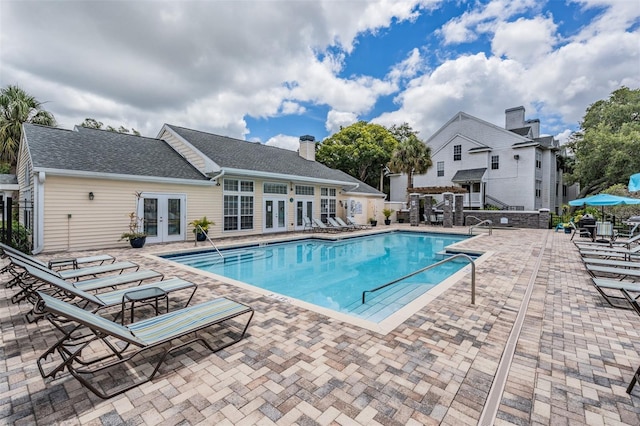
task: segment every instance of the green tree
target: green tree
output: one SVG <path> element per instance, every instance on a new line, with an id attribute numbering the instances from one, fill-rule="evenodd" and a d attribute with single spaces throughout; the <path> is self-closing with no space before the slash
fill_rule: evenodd
<path id="1" fill-rule="evenodd" d="M 0 89 L 0 160 L 15 166 L 22 130 L 22 124 L 26 122 L 48 126 L 56 126 L 55 116 L 41 108 L 43 104 L 16 85 L 8 85 L 7 87 Z"/>
<path id="2" fill-rule="evenodd" d="M 568 145 L 576 157 L 571 172 L 567 177 L 568 182 L 580 182 L 581 189 L 580 198 L 593 193 L 598 193 L 616 184 L 625 184 L 628 180 L 629 176 L 640 171 L 640 103 L 640 89 L 632 90 L 626 87 L 622 87 L 612 93 L 608 99 L 598 101 L 588 107 L 579 130 L 572 135 Z"/>
<path id="3" fill-rule="evenodd" d="M 385 126 L 360 121 L 342 129 L 338 132 L 323 141 L 316 152 L 316 160 L 330 167 L 341 170 L 374 187 L 379 186 L 381 172 L 389 161 L 392 153 L 398 142 Z"/>
<path id="4" fill-rule="evenodd" d="M 407 196 L 413 187 L 413 178 L 414 174 L 423 174 L 427 172 L 428 168 L 432 166 L 431 153 L 431 148 L 417 137 L 418 132 L 412 130 L 408 123 L 404 123 L 400 126 L 393 125 L 389 130 L 399 142 L 387 167 L 394 173 L 405 173 L 407 176 Z"/>
<path id="5" fill-rule="evenodd" d="M 82 127 L 95 129 L 102 130 L 104 125 L 103 123 L 92 118 L 87 118 L 79 125 Z M 140 133 L 134 128 L 130 129 L 121 126 L 117 129 L 110 125 L 103 129 L 112 132 L 128 134 L 130 133 L 137 136 L 140 136 Z"/>

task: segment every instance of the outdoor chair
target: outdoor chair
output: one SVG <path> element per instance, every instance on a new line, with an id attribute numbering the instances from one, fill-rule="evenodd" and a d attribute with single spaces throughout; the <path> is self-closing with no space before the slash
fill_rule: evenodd
<path id="1" fill-rule="evenodd" d="M 577 233 L 579 237 L 582 237 L 592 239 L 592 235 L 588 228 L 582 227 L 577 227 L 575 223 L 573 221 L 569 221 L 571 227 L 572 227 L 573 231 L 572 235 L 570 239 L 572 241 L 574 237 L 575 237 Z M 562 222 L 558 225 L 562 226 Z M 557 232 L 557 227 L 556 230 Z"/>
<path id="2" fill-rule="evenodd" d="M 173 278 L 112 291 L 93 294 L 76 287 L 74 283 L 70 283 L 44 271 L 26 265 L 25 269 L 27 274 L 40 285 L 32 285 L 37 289 L 30 293 L 34 296 L 30 301 L 35 304 L 38 300 L 35 291 L 42 291 L 68 302 L 73 303 L 85 309 L 91 306 L 93 312 L 112 307 L 121 307 L 121 311 L 118 316 L 124 313 L 126 302 L 134 303 L 128 295 L 150 289 L 157 289 L 168 304 L 168 294 L 174 292 L 189 289 L 191 292 L 184 306 L 188 306 L 197 288 L 197 284 L 178 278 Z M 27 315 L 28 322 L 33 322 L 28 313 Z"/>
<path id="3" fill-rule="evenodd" d="M 626 289 L 621 289 L 624 296 L 639 316 L 640 314 L 640 304 L 637 297 L 634 298 Z M 626 390 L 627 394 L 631 394 L 635 385 L 640 379 L 640 365 L 633 375 L 631 381 Z"/>
<path id="4" fill-rule="evenodd" d="M 15 275 L 12 282 L 21 288 L 20 292 L 14 295 L 11 300 L 14 303 L 18 303 L 24 300 L 34 302 L 34 293 L 43 286 L 43 277 L 62 279 L 55 271 L 40 268 L 35 265 L 28 263 L 18 259 L 13 259 L 12 262 L 16 268 L 19 268 L 21 272 Z M 142 283 L 143 281 L 151 279 L 163 280 L 165 275 L 153 270 L 136 270 L 138 271 L 80 281 L 76 281 L 72 283 L 75 288 L 85 291 L 92 291 L 115 287 L 128 284 Z"/>
<path id="5" fill-rule="evenodd" d="M 325 225 L 320 219 L 314 218 L 313 221 L 316 230 L 323 232 L 337 232 L 341 230 L 334 228 Z"/>
<path id="6" fill-rule="evenodd" d="M 605 278 L 600 278 L 592 277 L 592 283 L 596 289 L 602 296 L 610 306 L 617 308 L 630 309 L 630 305 L 627 303 L 627 299 L 620 293 L 624 290 L 630 293 L 638 294 L 635 298 L 636 302 L 640 294 L 640 283 L 623 282 Z M 613 290 L 614 294 L 607 291 Z M 624 303 L 619 303 L 620 301 L 624 301 Z"/>
<path id="7" fill-rule="evenodd" d="M 639 245 L 631 249 L 627 249 L 620 247 L 595 247 L 579 248 L 580 255 L 583 257 L 593 257 L 616 258 L 622 258 L 625 260 L 640 260 L 640 245 Z"/>
<path id="8" fill-rule="evenodd" d="M 360 229 L 369 229 L 372 227 L 368 224 L 358 224 L 355 219 L 355 218 L 351 216 L 347 216 L 346 219 L 348 224 L 350 224 L 354 226 L 355 228 Z"/>
<path id="9" fill-rule="evenodd" d="M 610 276 L 608 277 L 614 276 L 620 279 L 620 281 L 627 279 L 634 281 L 640 279 L 640 270 L 636 269 L 632 269 L 620 267 L 610 266 L 602 266 L 590 264 L 586 264 L 586 268 L 591 275 L 595 277 Z"/>
<path id="10" fill-rule="evenodd" d="M 312 231 L 314 230 L 314 226 L 310 218 L 306 216 L 304 216 L 303 219 L 303 232 Z"/>
<path id="11" fill-rule="evenodd" d="M 335 219 L 336 218 L 328 217 L 327 220 L 330 226 L 328 226 L 336 229 L 340 231 L 349 231 L 353 229 L 346 225 L 343 225 L 345 226 L 339 224 Z"/>
<path id="12" fill-rule="evenodd" d="M 607 222 L 596 222 L 596 240 L 599 238 L 606 241 L 613 241 L 616 236 L 613 226 L 612 222 L 605 221 Z"/>
<path id="13" fill-rule="evenodd" d="M 342 218 L 336 216 L 335 218 L 334 218 L 337 223 L 341 226 L 348 229 L 349 230 L 354 230 L 356 229 L 355 225 L 345 223 L 343 219 L 342 221 Z"/>
<path id="14" fill-rule="evenodd" d="M 640 261 L 631 261 L 610 259 L 594 257 L 583 257 L 582 259 L 585 264 L 597 265 L 602 266 L 612 267 L 627 268 L 635 269 L 640 268 Z"/>
<path id="15" fill-rule="evenodd" d="M 88 265 L 96 263 L 100 265 L 107 263 L 113 263 L 116 259 L 112 255 L 105 254 L 90 256 L 80 257 L 53 258 L 48 261 L 47 267 L 51 269 L 62 269 L 70 266 L 74 269 L 78 269 L 82 265 Z M 12 252 L 18 254 L 25 254 L 16 249 L 3 243 L 0 243 L 0 248 L 3 252 L 2 256 L 5 257 L 5 251 Z"/>
<path id="16" fill-rule="evenodd" d="M 128 269 L 139 270 L 139 265 L 133 262 L 125 261 L 104 264 L 75 269 L 53 270 L 47 264 L 32 256 L 30 256 L 18 251 L 14 251 L 2 250 L 10 263 L 3 269 L 3 272 L 8 272 L 15 276 L 20 273 L 12 270 L 16 264 L 16 260 L 35 267 L 52 273 L 63 279 L 67 279 L 78 280 L 82 278 L 95 277 L 98 275 L 115 272 L 120 273 Z"/>
<path id="17" fill-rule="evenodd" d="M 44 373 L 52 377 L 66 368 L 77 380 L 100 398 L 107 399 L 152 380 L 169 355 L 198 341 L 213 353 L 238 342 L 244 338 L 254 312 L 249 306 L 221 297 L 127 325 L 123 325 L 38 291 L 37 311 L 45 316 L 63 336 L 49 352 L 59 354 L 60 362 L 54 369 L 56 373 Z M 248 314 L 246 323 L 236 324 L 237 331 L 223 333 L 216 346 L 212 346 L 214 334 L 205 335 L 204 331 L 218 325 L 214 330 L 220 332 L 223 324 L 227 325 L 229 320 Z M 76 324 L 72 329 L 57 326 L 61 318 Z M 127 377 L 134 381 L 125 383 Z"/>

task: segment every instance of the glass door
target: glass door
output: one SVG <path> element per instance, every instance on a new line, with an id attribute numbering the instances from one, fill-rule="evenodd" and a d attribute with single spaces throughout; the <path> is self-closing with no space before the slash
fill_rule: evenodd
<path id="1" fill-rule="evenodd" d="M 313 219 L 313 200 L 296 200 L 296 213 L 295 230 L 304 230 L 304 217 L 309 218 L 309 221 Z"/>
<path id="2" fill-rule="evenodd" d="M 282 199 L 268 198 L 264 200 L 264 213 L 263 211 L 264 219 L 264 232 L 282 232 L 286 231 L 286 200 Z"/>
<path id="3" fill-rule="evenodd" d="M 138 212 L 139 216 L 144 218 L 143 225 L 144 230 L 147 235 L 147 242 L 155 243 L 160 242 L 181 241 L 185 240 L 186 222 L 185 210 L 186 200 L 186 195 L 162 194 L 142 194 L 143 201 L 142 206 L 143 212 Z"/>

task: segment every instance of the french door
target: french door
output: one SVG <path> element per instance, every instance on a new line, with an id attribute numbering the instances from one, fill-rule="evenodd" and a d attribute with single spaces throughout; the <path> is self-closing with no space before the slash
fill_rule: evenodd
<path id="1" fill-rule="evenodd" d="M 186 225 L 186 196 L 183 194 L 147 194 L 143 193 L 141 197 L 142 201 L 138 208 L 142 210 L 138 212 L 139 217 L 144 217 L 143 226 L 144 230 L 147 235 L 147 242 L 152 243 L 179 241 L 185 241 Z"/>
<path id="2" fill-rule="evenodd" d="M 309 218 L 311 221 L 313 218 L 313 201 L 311 200 L 298 199 L 296 202 L 296 208 L 295 215 L 296 213 L 295 224 L 295 230 L 304 230 L 304 217 Z"/>
<path id="3" fill-rule="evenodd" d="M 286 231 L 286 199 L 280 198 L 264 198 L 264 209 L 263 214 L 264 220 L 263 226 L 264 232 L 282 232 Z"/>

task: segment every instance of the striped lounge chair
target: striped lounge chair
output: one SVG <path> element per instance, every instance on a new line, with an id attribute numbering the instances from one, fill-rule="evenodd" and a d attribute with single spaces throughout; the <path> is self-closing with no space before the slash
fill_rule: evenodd
<path id="1" fill-rule="evenodd" d="M 254 313 L 251 307 L 223 297 L 211 300 L 127 325 L 120 324 L 38 291 L 39 299 L 37 310 L 55 326 L 60 317 L 78 325 L 69 331 L 56 327 L 64 335 L 54 346 L 62 360 L 56 371 L 67 369 L 77 380 L 100 398 L 107 399 L 152 380 L 169 354 L 198 341 L 213 353 L 238 342 L 244 338 Z M 235 333 L 224 333 L 224 338 L 214 348 L 203 331 L 215 326 L 217 334 L 222 332 L 217 327 L 232 325 L 228 321 L 241 316 L 248 316 L 247 322 L 235 322 Z M 103 350 L 96 351 L 96 344 Z M 209 339 L 215 335 L 210 332 Z M 129 375 L 131 381 L 125 379 Z"/>

